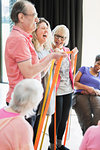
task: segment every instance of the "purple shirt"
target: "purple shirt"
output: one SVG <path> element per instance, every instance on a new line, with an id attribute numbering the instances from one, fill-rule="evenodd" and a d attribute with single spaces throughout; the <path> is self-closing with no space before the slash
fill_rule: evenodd
<path id="1" fill-rule="evenodd" d="M 90 72 L 90 68 L 92 67 L 88 67 L 82 66 L 84 67 L 79 68 L 78 72 L 79 70 L 82 74 L 82 75 L 80 79 L 80 83 L 94 88 L 95 89 L 96 89 L 100 90 L 100 71 L 99 74 L 97 77 L 93 76 Z M 75 90 L 75 93 L 83 91 L 81 89 L 79 90 Z"/>

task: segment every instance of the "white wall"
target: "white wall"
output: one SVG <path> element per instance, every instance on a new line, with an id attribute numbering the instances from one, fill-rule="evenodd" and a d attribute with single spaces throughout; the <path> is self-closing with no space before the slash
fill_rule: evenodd
<path id="1" fill-rule="evenodd" d="M 86 66 L 93 65 L 95 57 L 98 54 L 100 54 L 100 0 L 83 0 L 83 46 L 82 61 L 82 65 L 88 65 Z"/>

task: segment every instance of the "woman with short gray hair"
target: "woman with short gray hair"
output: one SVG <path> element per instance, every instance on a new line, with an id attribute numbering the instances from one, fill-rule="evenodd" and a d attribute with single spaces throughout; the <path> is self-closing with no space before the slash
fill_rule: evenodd
<path id="1" fill-rule="evenodd" d="M 63 41 L 64 39 L 64 46 L 67 46 L 69 42 L 69 29 L 64 25 L 58 25 L 53 29 L 52 33 L 54 38 L 55 36 L 58 37 L 60 31 L 63 35 L 65 36 L 62 36 Z M 55 41 L 54 44 L 55 46 Z"/>
<path id="2" fill-rule="evenodd" d="M 66 123 L 68 119 L 69 113 L 71 107 L 73 88 L 73 77 L 72 72 L 74 64 L 74 58 L 77 52 L 78 52 L 77 48 L 75 48 L 72 50 L 71 59 L 69 54 L 67 54 L 67 57 L 63 59 L 61 65 L 58 78 L 56 90 L 57 90 L 56 93 L 56 128 L 57 142 L 57 146 L 56 150 L 69 150 L 68 148 L 63 145 L 62 144 L 62 140 L 66 125 Z M 69 39 L 69 29 L 64 25 L 57 25 L 52 32 L 53 34 L 54 40 L 53 45 L 53 49 L 56 53 L 57 51 L 61 52 L 65 52 L 65 53 L 70 51 L 71 50 L 67 47 L 64 47 L 68 45 Z M 49 129 L 50 147 L 48 147 L 48 150 L 54 150 L 54 115 L 52 115 L 52 120 Z"/>
<path id="3" fill-rule="evenodd" d="M 41 101 L 43 93 L 43 88 L 41 82 L 35 79 L 24 79 L 15 86 L 11 101 L 10 100 L 9 106 L 0 109 L 0 149 L 5 150 L 33 150 L 33 141 L 32 143 L 33 137 L 33 132 L 32 128 L 28 122 L 24 119 L 24 116 L 31 111 L 36 108 L 40 101 Z"/>

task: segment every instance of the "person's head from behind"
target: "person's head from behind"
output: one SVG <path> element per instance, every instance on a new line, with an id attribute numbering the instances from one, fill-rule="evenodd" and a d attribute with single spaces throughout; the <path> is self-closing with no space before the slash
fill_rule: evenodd
<path id="1" fill-rule="evenodd" d="M 69 41 L 69 29 L 64 25 L 58 25 L 53 29 L 52 33 L 54 38 L 54 44 L 56 48 L 62 48 L 63 46 L 67 46 Z"/>
<path id="2" fill-rule="evenodd" d="M 33 33 L 33 41 L 32 39 L 35 49 L 38 51 L 42 50 L 39 48 L 42 46 L 47 49 L 50 49 L 51 48 L 51 44 L 52 36 L 49 22 L 45 19 L 43 18 L 39 18 L 39 20 L 36 26 L 36 29 Z"/>
<path id="3" fill-rule="evenodd" d="M 95 59 L 94 68 L 95 72 L 100 72 L 100 55 L 97 55 Z"/>
<path id="4" fill-rule="evenodd" d="M 23 80 L 16 85 L 13 92 L 11 102 L 10 100 L 9 107 L 10 107 L 16 112 L 24 115 L 28 113 L 27 112 L 31 111 L 32 109 L 36 109 L 36 108 L 41 100 L 42 98 L 43 92 L 43 88 L 41 82 L 35 79 L 25 79 Z"/>
<path id="5" fill-rule="evenodd" d="M 14 25 L 19 25 L 19 27 L 21 27 L 25 32 L 30 33 L 31 33 L 35 30 L 36 26 L 36 22 L 38 22 L 37 14 L 36 10 L 34 6 L 31 2 L 24 0 L 20 0 L 16 2 L 15 2 L 12 8 L 11 15 L 11 17 L 12 21 L 16 24 Z"/>

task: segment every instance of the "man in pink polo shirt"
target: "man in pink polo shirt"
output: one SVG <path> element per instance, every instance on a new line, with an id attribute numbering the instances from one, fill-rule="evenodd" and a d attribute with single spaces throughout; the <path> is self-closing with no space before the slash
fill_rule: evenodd
<path id="1" fill-rule="evenodd" d="M 11 98 L 11 95 L 16 84 L 20 81 L 26 78 L 35 78 L 39 80 L 41 80 L 41 74 L 40 74 L 50 63 L 52 59 L 54 59 L 58 60 L 61 56 L 66 57 L 66 54 L 62 53 L 52 53 L 39 62 L 38 57 L 31 42 L 32 35 L 31 34 L 35 29 L 36 28 L 36 24 L 38 21 L 37 13 L 35 8 L 33 4 L 27 1 L 17 1 L 14 5 L 11 12 L 11 18 L 15 25 L 14 25 L 10 34 L 6 42 L 5 55 L 5 61 L 7 73 L 9 84 L 9 90 L 7 94 L 7 97 L 6 102 L 9 103 Z"/>

